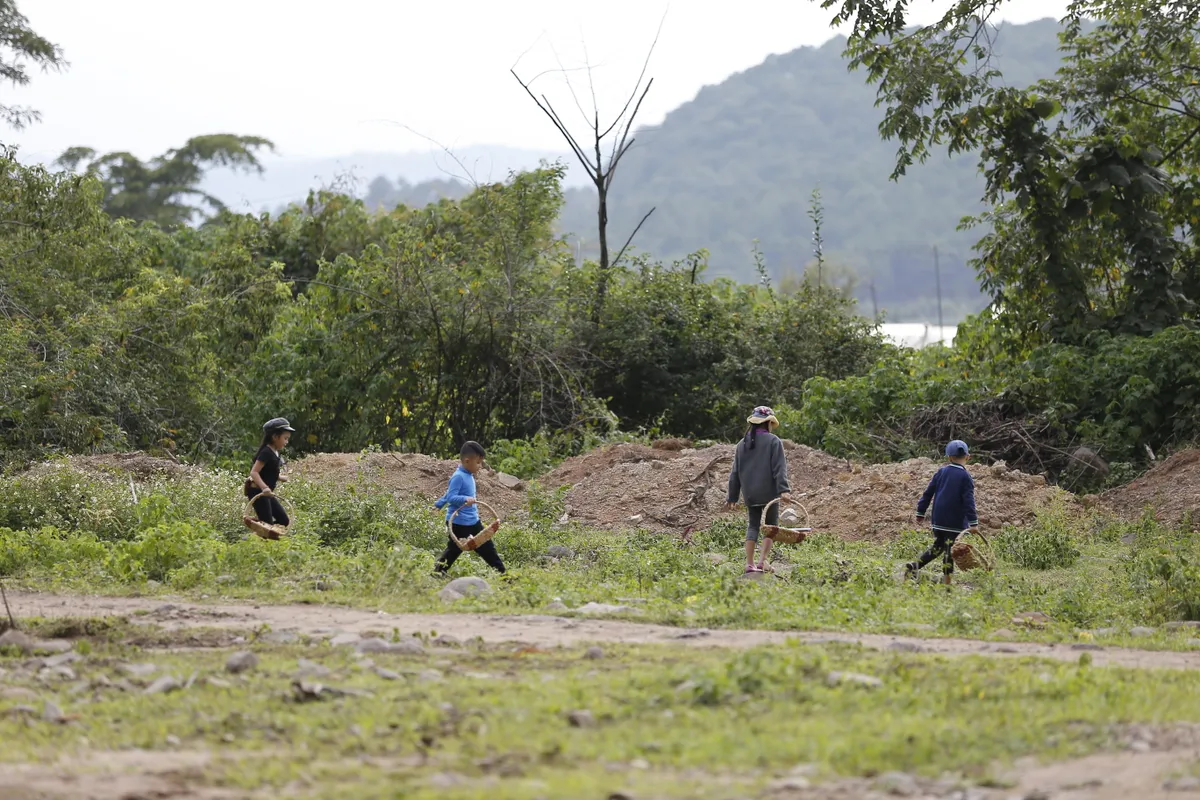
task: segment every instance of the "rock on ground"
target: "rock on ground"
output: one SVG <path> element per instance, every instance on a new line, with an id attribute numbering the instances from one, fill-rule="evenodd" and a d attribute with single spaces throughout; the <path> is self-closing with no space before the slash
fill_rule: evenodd
<path id="1" fill-rule="evenodd" d="M 256 667 L 258 663 L 258 658 L 253 652 L 247 651 L 239 651 L 232 654 L 227 660 L 225 667 L 226 671 L 234 674 L 238 674 L 252 669 Z"/>
<path id="2" fill-rule="evenodd" d="M 593 602 L 589 602 L 575 610 L 579 613 L 588 615 L 592 615 L 636 612 L 637 610 L 630 606 L 624 605 L 616 605 Z"/>
<path id="3" fill-rule="evenodd" d="M 829 673 L 827 677 L 827 684 L 832 687 L 847 685 L 858 686 L 868 688 L 878 688 L 883 686 L 883 681 L 877 677 L 851 672 L 839 672 L 835 671 Z"/>
<path id="4" fill-rule="evenodd" d="M 492 588 L 488 582 L 481 578 L 471 576 L 469 577 L 461 577 L 450 581 L 445 588 L 464 597 L 492 594 Z"/>

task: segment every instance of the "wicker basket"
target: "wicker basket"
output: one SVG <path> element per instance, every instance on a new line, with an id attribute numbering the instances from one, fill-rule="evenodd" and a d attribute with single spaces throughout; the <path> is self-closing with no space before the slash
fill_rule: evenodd
<path id="1" fill-rule="evenodd" d="M 955 565 L 959 570 L 968 571 L 981 568 L 987 571 L 993 571 L 995 560 L 990 543 L 983 533 L 975 529 L 966 529 L 961 535 L 972 533 L 980 539 L 982 546 L 978 547 L 970 543 L 962 541 L 956 541 L 951 548 L 951 557 Z"/>
<path id="2" fill-rule="evenodd" d="M 760 524 L 760 531 L 762 536 L 776 543 L 793 544 L 802 542 L 813 529 L 808 527 L 809 515 L 806 508 L 801 504 L 793 500 L 787 502 L 803 511 L 805 519 L 805 527 L 797 528 L 791 528 L 767 524 L 768 513 L 771 507 L 780 502 L 780 498 L 776 498 L 768 503 L 763 509 Z"/>
<path id="3" fill-rule="evenodd" d="M 451 515 L 447 521 L 447 528 L 450 537 L 462 551 L 473 551 L 492 539 L 500 526 L 499 516 L 492 507 L 482 501 L 476 500 L 475 506 L 483 508 L 495 519 L 479 533 L 464 539 L 457 537 L 453 528 L 453 521 L 466 505 L 462 506 Z"/>
<path id="4" fill-rule="evenodd" d="M 262 538 L 270 540 L 278 540 L 287 533 L 286 527 L 278 524 L 268 524 L 257 518 L 257 512 L 253 505 L 256 500 L 265 497 L 272 497 L 282 504 L 282 498 L 270 491 L 264 491 L 248 499 L 243 514 L 243 522 L 253 533 Z"/>

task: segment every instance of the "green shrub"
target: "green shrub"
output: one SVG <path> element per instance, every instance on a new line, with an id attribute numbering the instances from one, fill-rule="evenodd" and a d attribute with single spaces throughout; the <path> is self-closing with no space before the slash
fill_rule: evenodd
<path id="1" fill-rule="evenodd" d="M 1069 567 L 1076 563 L 1081 554 L 1071 528 L 1079 523 L 1073 519 L 1063 503 L 1057 502 L 1053 505 L 1038 510 L 1032 523 L 1022 527 L 1008 526 L 995 540 L 995 546 L 999 555 L 1009 562 L 1028 569 L 1044 570 Z"/>
<path id="2" fill-rule="evenodd" d="M 12 529 L 34 529 L 52 527 L 70 531 L 88 531 L 105 540 L 113 541 L 131 537 L 138 528 L 138 511 L 128 485 L 71 467 L 64 459 L 41 465 L 25 474 L 0 479 L 0 525 Z"/>
<path id="3" fill-rule="evenodd" d="M 1134 540 L 1132 557 L 1127 564 L 1134 591 L 1143 595 L 1149 602 L 1153 610 L 1167 619 L 1200 620 L 1200 533 L 1193 530 L 1190 521 L 1186 519 L 1175 529 L 1144 523 L 1137 532 Z"/>
<path id="4" fill-rule="evenodd" d="M 174 571 L 187 567 L 194 571 L 203 563 L 216 561 L 227 546 L 216 531 L 208 525 L 175 522 L 162 524 L 142 531 L 136 539 L 119 543 L 112 553 L 111 568 L 118 580 L 129 582 L 152 580 L 162 583 L 168 582 Z"/>

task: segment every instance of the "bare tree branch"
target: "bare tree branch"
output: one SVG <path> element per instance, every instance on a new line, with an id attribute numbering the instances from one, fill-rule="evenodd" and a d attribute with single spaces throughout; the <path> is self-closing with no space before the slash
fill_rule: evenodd
<path id="1" fill-rule="evenodd" d="M 642 218 L 617 254 L 613 262 L 615 264 L 619 263 L 624 253 L 642 226 L 653 213 L 657 207 L 652 207 Z"/>
<path id="2" fill-rule="evenodd" d="M 545 94 L 537 96 L 531 89 L 532 80 L 526 83 L 517 73 L 514 65 L 510 72 L 532 100 L 557 129 L 583 167 L 597 191 L 597 223 L 599 238 L 599 263 L 600 269 L 592 311 L 593 322 L 598 324 L 607 293 L 608 270 L 614 261 L 610 261 L 608 242 L 608 197 L 617 166 L 636 140 L 630 136 L 638 113 L 653 83 L 653 79 L 645 80 L 650 60 L 660 38 L 666 16 L 664 12 L 632 91 L 619 112 L 606 127 L 602 127 L 590 56 L 584 43 L 584 59 L 593 106 L 590 120 L 584 110 L 568 77 L 567 82 L 573 101 L 591 129 L 591 140 L 588 148 L 594 155 L 585 154 L 584 146 L 570 130 Z M 642 218 L 618 253 L 618 262 L 643 225 L 656 209 L 652 208 Z M 604 150 L 606 137 L 619 130 L 606 164 Z M 561 73 L 567 72 L 556 51 L 551 47 Z"/>

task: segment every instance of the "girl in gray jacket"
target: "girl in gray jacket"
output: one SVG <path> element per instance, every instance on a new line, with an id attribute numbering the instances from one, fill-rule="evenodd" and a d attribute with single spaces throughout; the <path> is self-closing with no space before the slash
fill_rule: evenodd
<path id="1" fill-rule="evenodd" d="M 790 501 L 791 497 L 787 474 L 786 458 L 782 442 L 773 432 L 779 423 L 771 408 L 759 405 L 748 418 L 749 430 L 736 448 L 733 465 L 728 484 L 727 509 L 732 509 L 742 496 L 748 510 L 748 522 L 746 542 L 747 573 L 761 572 L 766 569 L 768 555 L 773 543 L 769 538 L 764 540 L 761 560 L 756 566 L 755 557 L 762 519 L 763 508 L 773 500 Z M 777 525 L 779 516 L 779 503 L 768 511 L 767 524 Z"/>

